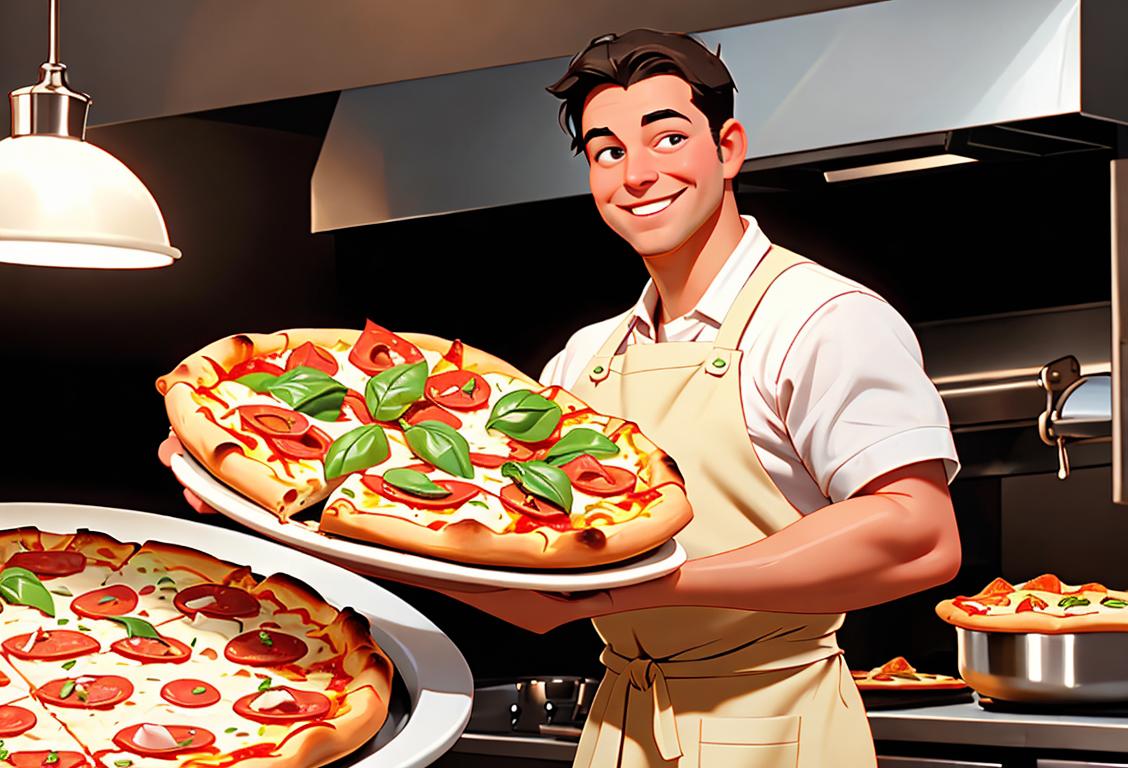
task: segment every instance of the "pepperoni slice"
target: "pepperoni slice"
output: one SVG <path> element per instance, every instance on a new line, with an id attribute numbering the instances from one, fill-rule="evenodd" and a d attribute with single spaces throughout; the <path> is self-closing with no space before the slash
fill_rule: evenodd
<path id="1" fill-rule="evenodd" d="M 81 616 L 94 619 L 110 616 L 121 616 L 131 613 L 137 606 L 139 598 L 136 592 L 128 586 L 120 584 L 102 588 L 85 593 L 74 599 L 71 603 L 71 610 Z"/>
<path id="2" fill-rule="evenodd" d="M 2 646 L 7 653 L 20 659 L 53 661 L 70 659 L 100 651 L 100 645 L 95 639 L 84 633 L 70 630 L 56 629 L 40 631 L 34 643 L 28 649 L 27 645 L 32 633 L 23 633 L 3 641 Z"/>
<path id="3" fill-rule="evenodd" d="M 513 483 L 501 489 L 500 496 L 503 504 L 510 510 L 533 520 L 540 524 L 546 525 L 558 530 L 566 530 L 571 528 L 569 515 L 561 508 L 544 499 L 527 494 L 523 489 Z"/>
<path id="4" fill-rule="evenodd" d="M 330 699 L 319 692 L 299 690 L 284 686 L 268 689 L 269 690 L 285 690 L 293 697 L 292 701 L 264 711 L 252 709 L 251 704 L 266 692 L 257 692 L 240 698 L 233 704 L 234 712 L 247 719 L 266 724 L 290 723 L 305 720 L 310 720 L 322 718 L 329 714 L 331 707 Z"/>
<path id="5" fill-rule="evenodd" d="M 13 737 L 25 732 L 33 727 L 37 721 L 36 715 L 31 711 L 15 705 L 0 706 L 0 738 Z"/>
<path id="6" fill-rule="evenodd" d="M 299 638 L 288 634 L 271 630 L 260 629 L 250 631 L 237 636 L 227 643 L 224 652 L 225 657 L 232 662 L 246 664 L 252 666 L 274 666 L 294 662 L 303 657 L 308 651 L 306 643 Z"/>
<path id="7" fill-rule="evenodd" d="M 87 678 L 64 678 L 50 681 L 37 689 L 37 696 L 45 703 L 57 706 L 80 709 L 108 709 L 132 696 L 134 688 L 131 682 L 123 677 L 110 675 Z"/>
<path id="8" fill-rule="evenodd" d="M 164 725 L 177 744 L 173 747 L 158 749 L 141 746 L 136 741 L 137 733 L 146 723 L 125 727 L 113 737 L 113 742 L 122 749 L 144 756 L 167 757 L 186 752 L 197 752 L 214 745 L 215 735 L 206 729 L 194 726 L 182 725 Z"/>
<path id="9" fill-rule="evenodd" d="M 13 554 L 5 564 L 5 567 L 22 567 L 41 577 L 56 577 L 72 575 L 80 572 L 86 567 L 86 559 L 84 555 L 78 552 L 64 551 L 30 551 Z"/>
<path id="10" fill-rule="evenodd" d="M 624 468 L 605 465 L 589 455 L 583 454 L 560 467 L 571 480 L 573 487 L 582 492 L 597 496 L 609 496 L 622 494 L 635 489 L 636 477 L 634 473 Z"/>
<path id="11" fill-rule="evenodd" d="M 175 705 L 192 708 L 196 708 L 210 706 L 220 701 L 221 695 L 215 687 L 203 681 L 196 679 L 179 679 L 170 682 L 162 687 L 160 694 L 165 700 Z"/>
<path id="12" fill-rule="evenodd" d="M 174 599 L 174 606 L 187 616 L 193 616 L 198 612 L 213 618 L 231 618 L 256 616 L 260 611 L 260 603 L 256 598 L 244 590 L 239 588 L 216 584 L 199 584 L 185 589 L 178 593 Z"/>
<path id="13" fill-rule="evenodd" d="M 71 751 L 57 751 L 38 750 L 13 752 L 8 756 L 7 761 L 15 768 L 84 768 L 90 765 L 86 758 L 82 753 Z M 51 755 L 55 756 L 54 760 L 47 762 Z"/>
<path id="14" fill-rule="evenodd" d="M 319 428 L 311 426 L 307 431 L 299 437 L 291 438 L 271 438 L 268 442 L 279 452 L 294 459 L 320 459 L 324 457 L 332 443 L 332 439 Z"/>
<path id="15" fill-rule="evenodd" d="M 462 421 L 455 415 L 438 406 L 422 403 L 418 403 L 408 408 L 403 417 L 409 424 L 414 425 L 427 420 L 435 420 L 446 424 L 457 430 L 462 427 Z"/>
<path id="16" fill-rule="evenodd" d="M 453 510 L 484 491 L 480 488 L 464 481 L 443 479 L 435 480 L 435 484 L 450 491 L 450 495 L 439 498 L 425 498 L 412 495 L 385 482 L 380 476 L 366 475 L 361 477 L 362 484 L 371 490 L 390 500 L 415 509 L 446 510 Z"/>
<path id="17" fill-rule="evenodd" d="M 268 438 L 294 438 L 305 434 L 310 428 L 310 421 L 302 413 L 277 406 L 261 404 L 255 405 L 240 406 L 236 409 L 240 416 L 242 425 Z"/>
<path id="18" fill-rule="evenodd" d="M 348 359 L 355 366 L 371 376 L 400 364 L 420 362 L 424 359 L 422 353 L 411 343 L 369 320 L 364 330 L 351 350 Z"/>
<path id="19" fill-rule="evenodd" d="M 331 376 L 338 372 L 338 365 L 334 357 L 326 350 L 307 341 L 293 351 L 287 361 L 286 369 L 291 370 L 296 367 L 303 366 L 318 369 Z"/>
<path id="20" fill-rule="evenodd" d="M 112 650 L 122 656 L 145 663 L 183 663 L 191 657 L 191 648 L 186 644 L 171 637 L 164 637 L 160 640 L 140 637 L 122 638 L 110 645 Z"/>
<path id="21" fill-rule="evenodd" d="M 437 374 L 428 378 L 425 385 L 424 392 L 426 398 L 437 405 L 456 410 L 477 410 L 487 405 L 491 392 L 490 385 L 480 374 L 460 369 Z"/>

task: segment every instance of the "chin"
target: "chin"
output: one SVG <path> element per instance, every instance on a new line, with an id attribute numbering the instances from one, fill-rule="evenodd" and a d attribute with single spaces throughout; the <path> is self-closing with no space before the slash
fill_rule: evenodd
<path id="1" fill-rule="evenodd" d="M 675 250 L 686 242 L 693 232 L 671 231 L 667 227 L 648 232 L 619 233 L 642 257 L 658 256 Z"/>

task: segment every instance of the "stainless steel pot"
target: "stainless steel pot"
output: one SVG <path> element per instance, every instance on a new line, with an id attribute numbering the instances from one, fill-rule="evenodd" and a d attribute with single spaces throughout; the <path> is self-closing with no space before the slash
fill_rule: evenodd
<path id="1" fill-rule="evenodd" d="M 975 631 L 957 628 L 959 670 L 964 680 L 980 694 L 999 700 L 1015 702 L 1063 703 L 1128 702 L 1128 632 L 1099 632 L 1064 634 L 1028 634 Z"/>

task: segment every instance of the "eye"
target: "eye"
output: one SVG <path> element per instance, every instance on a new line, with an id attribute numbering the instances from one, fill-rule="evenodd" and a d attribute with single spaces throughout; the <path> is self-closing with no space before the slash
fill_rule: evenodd
<path id="1" fill-rule="evenodd" d="M 664 136 L 656 143 L 656 147 L 660 149 L 673 149 L 684 142 L 687 137 L 681 134 L 669 134 Z"/>
<path id="2" fill-rule="evenodd" d="M 596 152 L 594 159 L 595 162 L 605 167 L 613 165 L 625 157 L 625 150 L 620 147 L 610 146 Z"/>

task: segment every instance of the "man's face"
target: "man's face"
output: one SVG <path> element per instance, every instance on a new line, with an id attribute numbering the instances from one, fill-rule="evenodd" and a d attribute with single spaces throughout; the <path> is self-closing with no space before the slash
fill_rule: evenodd
<path id="1" fill-rule="evenodd" d="M 684 244 L 720 207 L 725 187 L 723 168 L 705 115 L 691 102 L 692 92 L 688 83 L 676 75 L 659 75 L 640 80 L 627 88 L 613 85 L 600 86 L 589 95 L 582 114 L 582 127 L 592 195 L 605 222 L 643 256 L 666 254 Z"/>

